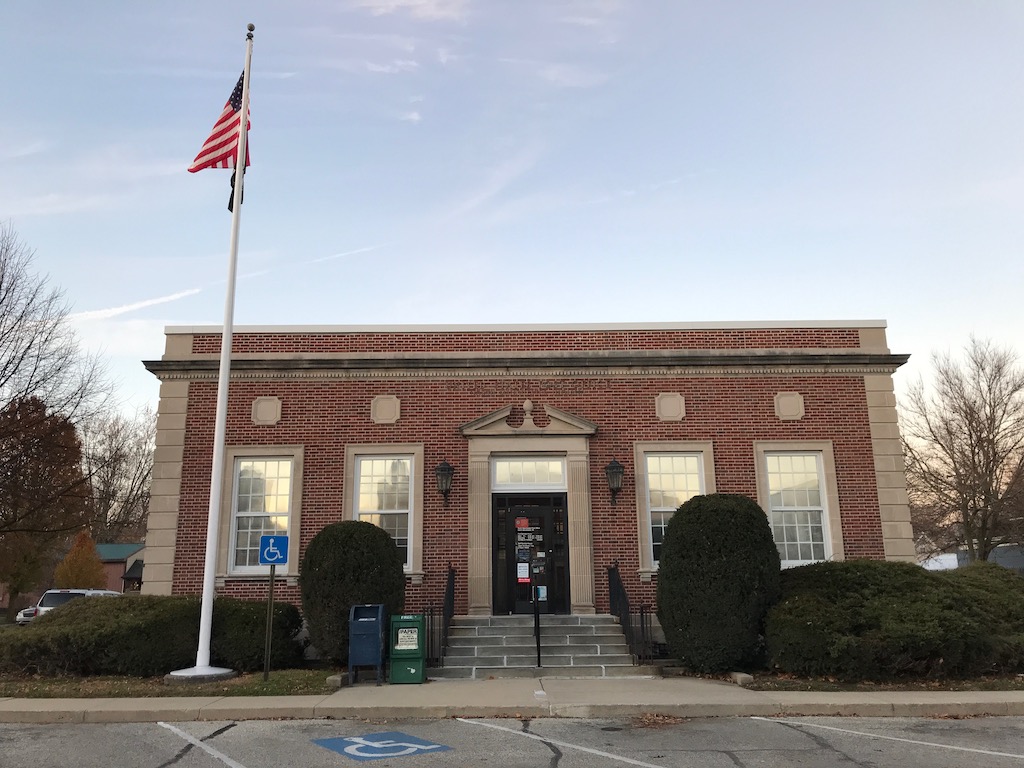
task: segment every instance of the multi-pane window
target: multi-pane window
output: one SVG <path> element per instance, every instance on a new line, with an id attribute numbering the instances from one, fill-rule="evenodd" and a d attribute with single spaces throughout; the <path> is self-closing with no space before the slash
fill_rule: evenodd
<path id="1" fill-rule="evenodd" d="M 386 531 L 395 541 L 404 561 L 408 564 L 409 532 L 412 508 L 411 481 L 413 461 L 411 456 L 381 456 L 356 458 L 356 500 L 355 509 L 357 519 L 374 524 Z"/>
<path id="2" fill-rule="evenodd" d="M 700 453 L 647 453 L 645 457 L 645 467 L 648 495 L 648 510 L 651 529 L 652 557 L 655 564 L 659 561 L 665 531 L 674 512 L 687 500 L 703 493 L 702 457 Z"/>
<path id="3" fill-rule="evenodd" d="M 493 488 L 498 489 L 516 488 L 521 489 L 529 488 L 536 489 L 566 489 L 565 459 L 559 458 L 510 457 L 493 459 Z"/>
<path id="4" fill-rule="evenodd" d="M 827 519 L 821 469 L 821 454 L 815 452 L 765 453 L 769 498 L 769 519 L 783 567 L 824 560 L 827 556 Z"/>
<path id="5" fill-rule="evenodd" d="M 234 486 L 232 498 L 233 508 L 233 547 L 231 557 L 231 570 L 235 572 L 254 572 L 259 570 L 259 545 L 261 536 L 274 534 L 287 535 L 291 508 L 293 461 L 289 458 L 240 458 L 235 461 Z"/>

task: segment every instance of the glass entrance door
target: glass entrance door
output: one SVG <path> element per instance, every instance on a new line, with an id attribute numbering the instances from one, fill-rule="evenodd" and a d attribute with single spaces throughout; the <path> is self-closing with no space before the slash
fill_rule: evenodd
<path id="1" fill-rule="evenodd" d="M 568 553 L 566 529 L 565 498 L 563 494 L 530 496 L 496 496 L 494 507 L 494 614 L 515 613 L 532 613 L 535 598 L 541 613 L 567 613 L 569 608 L 568 591 Z"/>

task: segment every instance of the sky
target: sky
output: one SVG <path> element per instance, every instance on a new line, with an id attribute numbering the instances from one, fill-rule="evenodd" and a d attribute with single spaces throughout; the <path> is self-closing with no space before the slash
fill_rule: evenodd
<path id="1" fill-rule="evenodd" d="M 140 363 L 162 355 L 165 326 L 223 323 L 231 221 L 228 170 L 186 171 L 221 111 L 244 63 L 246 23 L 253 23 L 250 156 L 242 214 L 234 322 L 239 325 L 719 322 L 885 319 L 891 351 L 913 356 L 896 375 L 897 391 L 929 371 L 932 353 L 960 352 L 973 335 L 1024 354 L 1024 259 L 1024 4 L 1018 0 L 698 1 L 682 0 L 179 0 L 174 3 L 37 0 L 0 5 L 0 216 L 35 253 L 35 269 L 64 291 L 82 346 L 105 357 L 126 409 L 156 403 L 159 383 Z"/>

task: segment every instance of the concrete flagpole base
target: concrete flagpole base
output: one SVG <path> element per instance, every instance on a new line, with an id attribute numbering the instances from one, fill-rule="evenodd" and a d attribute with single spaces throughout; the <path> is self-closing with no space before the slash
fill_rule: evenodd
<path id="1" fill-rule="evenodd" d="M 172 671 L 164 677 L 164 683 L 179 684 L 213 682 L 230 679 L 238 676 L 238 672 L 230 669 L 208 666 L 203 666 Z"/>

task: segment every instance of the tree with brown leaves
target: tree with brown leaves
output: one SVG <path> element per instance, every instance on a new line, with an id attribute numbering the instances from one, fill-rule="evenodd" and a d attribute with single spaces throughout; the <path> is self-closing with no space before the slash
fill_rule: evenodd
<path id="1" fill-rule="evenodd" d="M 56 588 L 102 589 L 107 587 L 106 576 L 94 543 L 88 531 L 81 531 L 76 537 L 71 549 L 54 571 L 54 583 Z"/>

